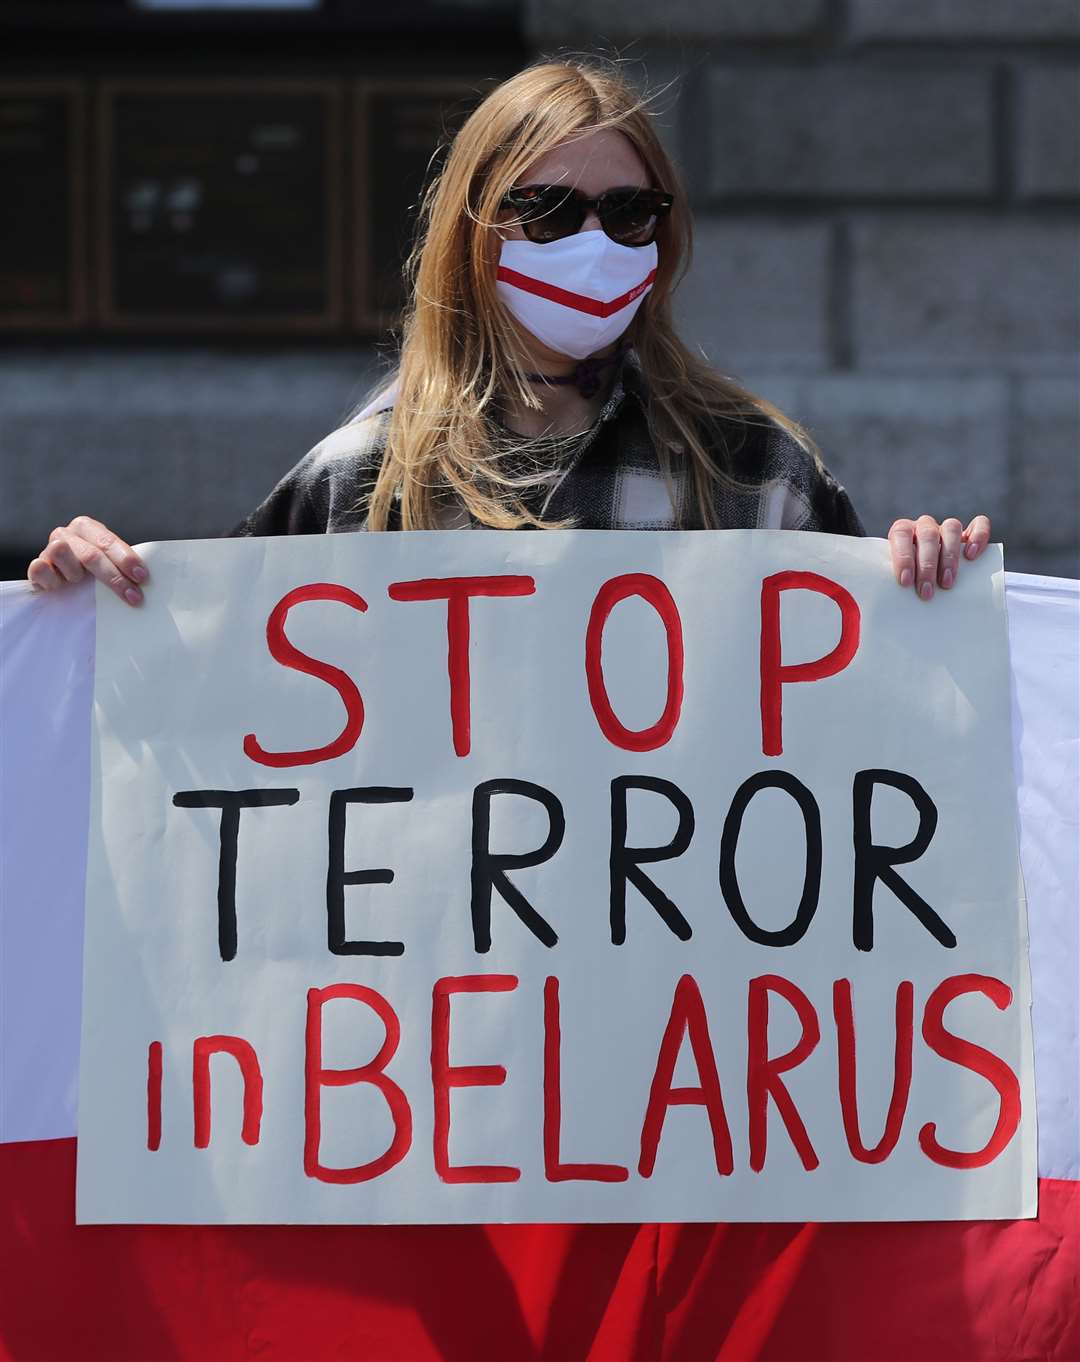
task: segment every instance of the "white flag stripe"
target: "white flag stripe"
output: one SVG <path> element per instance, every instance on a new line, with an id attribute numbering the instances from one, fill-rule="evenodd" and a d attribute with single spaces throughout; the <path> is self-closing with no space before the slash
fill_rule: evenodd
<path id="1" fill-rule="evenodd" d="M 82 982 L 82 939 L 89 789 L 90 727 L 95 637 L 93 583 L 89 579 L 52 595 L 34 593 L 26 583 L 0 583 L 0 1141 L 61 1138 L 75 1135 Z"/>
<path id="2" fill-rule="evenodd" d="M 1013 698 L 1014 766 L 1018 787 L 1021 858 L 1028 902 L 1040 1176 L 1080 1180 L 1080 582 L 1006 574 Z"/>

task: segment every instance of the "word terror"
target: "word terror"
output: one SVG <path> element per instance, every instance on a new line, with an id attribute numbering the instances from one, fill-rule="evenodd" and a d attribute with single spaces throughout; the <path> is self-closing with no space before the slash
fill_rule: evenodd
<path id="1" fill-rule="evenodd" d="M 720 893 L 735 925 L 750 942 L 773 947 L 792 946 L 804 937 L 818 909 L 822 864 L 822 826 L 818 804 L 808 787 L 788 772 L 778 770 L 756 773 L 737 788 L 723 822 L 718 868 Z M 561 802 L 551 790 L 527 781 L 506 778 L 482 782 L 472 791 L 470 910 L 474 951 L 483 955 L 492 947 L 492 904 L 495 893 L 539 942 L 550 948 L 559 941 L 553 926 L 510 879 L 508 871 L 544 864 L 559 852 L 567 825 Z M 935 909 L 902 878 L 895 867 L 915 860 L 927 850 L 937 825 L 937 809 L 925 789 L 909 775 L 884 769 L 858 770 L 852 784 L 852 834 L 854 849 L 852 888 L 852 939 L 857 950 L 870 951 L 874 944 L 874 888 L 881 881 L 941 947 L 956 947 L 957 937 Z M 690 845 L 695 825 L 694 809 L 687 795 L 673 782 L 653 776 L 623 774 L 610 782 L 610 817 L 608 909 L 612 944 L 623 945 L 627 936 L 627 887 L 635 888 L 675 937 L 686 942 L 692 936 L 692 923 L 643 868 L 681 856 Z M 801 896 L 789 922 L 778 928 L 766 928 L 754 920 L 743 896 L 736 870 L 736 856 L 745 814 L 756 795 L 767 789 L 783 791 L 799 810 L 804 833 L 805 874 Z M 346 887 L 393 882 L 392 868 L 345 869 L 345 845 L 348 810 L 355 805 L 407 804 L 414 796 L 410 787 L 371 786 L 334 790 L 329 799 L 326 892 L 327 946 L 333 955 L 403 955 L 406 944 L 399 940 L 355 940 L 346 937 Z M 241 814 L 246 809 L 296 805 L 301 797 L 298 788 L 178 791 L 172 801 L 178 808 L 220 810 L 217 899 L 218 943 L 222 960 L 233 960 L 238 948 L 236 892 Z M 525 799 L 541 806 L 549 826 L 542 844 L 534 848 L 498 848 L 491 845 L 491 810 L 495 798 Z M 628 846 L 628 794 L 636 789 L 666 798 L 678 816 L 676 832 L 666 846 Z M 909 797 L 919 823 L 911 841 L 898 846 L 876 843 L 871 826 L 874 790 L 882 784 Z"/>
<path id="2" fill-rule="evenodd" d="M 333 1185 L 373 1181 L 410 1156 L 414 1142 L 413 1101 L 390 1073 L 403 1033 L 398 1013 L 384 994 L 355 982 L 308 990 L 306 1011 L 303 1168 L 308 1177 Z M 822 1035 L 818 1010 L 800 987 L 778 975 L 766 974 L 749 980 L 746 1017 L 745 1105 L 735 1136 L 747 1150 L 749 1169 L 760 1173 L 766 1166 L 769 1107 L 773 1104 L 802 1165 L 810 1173 L 820 1165 L 811 1134 L 785 1079 L 816 1052 Z M 666 1118 L 672 1106 L 697 1106 L 710 1134 L 716 1174 L 728 1177 L 735 1169 L 735 1144 L 703 999 L 694 976 L 685 973 L 676 984 L 667 1022 L 657 1042 L 655 1065 L 639 1127 L 634 1131 L 637 1176 L 649 1179 L 657 1165 Z M 929 1161 L 950 1169 L 972 1169 L 991 1163 L 1011 1141 L 1020 1121 L 1021 1100 L 1017 1076 L 1001 1058 L 948 1030 L 943 1014 L 952 1001 L 971 994 L 1003 1011 L 1012 1004 L 1012 990 L 999 980 L 976 973 L 947 977 L 927 997 L 920 1016 L 922 1044 L 936 1056 L 979 1076 L 994 1090 L 997 1109 L 993 1129 L 980 1148 L 955 1150 L 939 1139 L 935 1121 L 926 1121 L 917 1133 L 918 1147 Z M 481 995 L 467 1006 L 483 1006 L 481 996 L 516 992 L 519 979 L 508 973 L 438 978 L 433 987 L 430 1038 L 430 1090 L 424 1098 L 434 1106 L 432 1157 L 437 1176 L 446 1184 L 518 1182 L 523 1172 L 516 1163 L 455 1165 L 450 1159 L 451 1099 L 456 1087 L 502 1087 L 508 1075 L 503 1065 L 450 1063 L 452 1004 L 461 995 Z M 902 980 L 896 990 L 891 1094 L 882 1132 L 871 1145 L 858 1110 L 856 1071 L 856 1026 L 850 981 L 840 978 L 831 988 L 837 1062 L 831 1081 L 837 1093 L 848 1150 L 853 1160 L 870 1165 L 886 1162 L 900 1141 L 913 1080 L 915 1007 L 913 984 Z M 631 1176 L 626 1163 L 566 1160 L 562 1137 L 560 986 L 557 977 L 547 977 L 537 1014 L 542 1015 L 542 1116 L 538 1142 L 545 1181 L 624 1182 Z M 326 1166 L 321 1157 L 324 1088 L 361 1085 L 370 1089 L 366 1101 L 382 1105 L 389 1113 L 393 1133 L 379 1155 L 348 1167 Z M 241 1140 L 255 1146 L 261 1140 L 263 1081 L 255 1048 L 241 1037 L 214 1034 L 194 1041 L 192 1069 L 195 1146 L 208 1147 L 212 1132 L 210 1059 L 214 1054 L 230 1055 L 239 1068 L 243 1089 Z M 384 1034 L 375 1054 L 352 1068 L 325 1068 L 323 1061 L 323 1025 L 326 1008 L 346 1005 L 373 1013 Z M 156 1151 L 162 1144 L 162 1044 L 154 1041 L 149 1048 L 148 1147 Z M 795 1044 L 782 1053 L 769 1052 L 769 1017 L 776 1007 L 793 1012 L 799 1033 Z M 682 1050 L 697 1071 L 692 1086 L 673 1084 Z M 885 1066 L 884 1055 L 860 1055 L 860 1063 Z M 807 1072 L 806 1081 L 822 1082 L 821 1065 Z M 514 1029 L 528 1027 L 528 1016 L 522 1011 Z"/>

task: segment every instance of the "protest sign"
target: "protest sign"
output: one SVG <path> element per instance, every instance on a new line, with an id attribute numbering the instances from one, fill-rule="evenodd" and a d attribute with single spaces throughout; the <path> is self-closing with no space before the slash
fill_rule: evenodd
<path id="1" fill-rule="evenodd" d="M 786 532 L 350 535 L 149 545 L 154 590 L 139 613 L 99 590 L 79 1118 L 78 1218 L 83 1222 L 397 1222 L 955 1219 L 1032 1216 L 1036 1173 L 1026 923 L 1018 860 L 1001 549 L 967 565 L 956 588 L 930 607 L 895 586 L 882 542 Z"/>

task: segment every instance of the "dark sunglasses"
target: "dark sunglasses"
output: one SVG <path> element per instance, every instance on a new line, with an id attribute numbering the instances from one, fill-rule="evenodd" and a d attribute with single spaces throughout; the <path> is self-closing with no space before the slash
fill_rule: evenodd
<path id="1" fill-rule="evenodd" d="M 581 229 L 590 209 L 595 209 L 604 232 L 618 243 L 631 246 L 646 246 L 654 240 L 660 220 L 671 208 L 674 196 L 659 190 L 630 187 L 608 189 L 596 199 L 589 199 L 579 190 L 557 185 L 531 185 L 509 190 L 499 206 L 512 209 L 520 215 L 516 222 L 531 242 L 546 243 L 573 235 Z"/>

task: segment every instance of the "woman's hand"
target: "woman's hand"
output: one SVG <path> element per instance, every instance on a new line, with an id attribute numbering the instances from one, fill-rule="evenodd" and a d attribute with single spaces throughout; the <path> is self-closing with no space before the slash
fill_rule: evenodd
<path id="1" fill-rule="evenodd" d="M 920 598 L 928 601 L 933 597 L 935 584 L 947 590 L 954 584 L 962 558 L 975 559 L 990 541 L 990 519 L 984 515 L 974 517 L 965 530 L 958 519 L 950 518 L 939 524 L 931 515 L 922 515 L 917 520 L 899 519 L 894 522 L 888 534 L 892 566 L 897 582 L 903 587 L 914 586 Z"/>
<path id="2" fill-rule="evenodd" d="M 75 517 L 67 526 L 58 527 L 51 532 L 48 544 L 28 565 L 27 578 L 35 588 L 48 591 L 81 579 L 87 573 L 99 579 L 130 605 L 140 605 L 144 597 L 138 585 L 150 576 L 147 567 L 130 546 L 97 520 L 83 515 Z"/>

